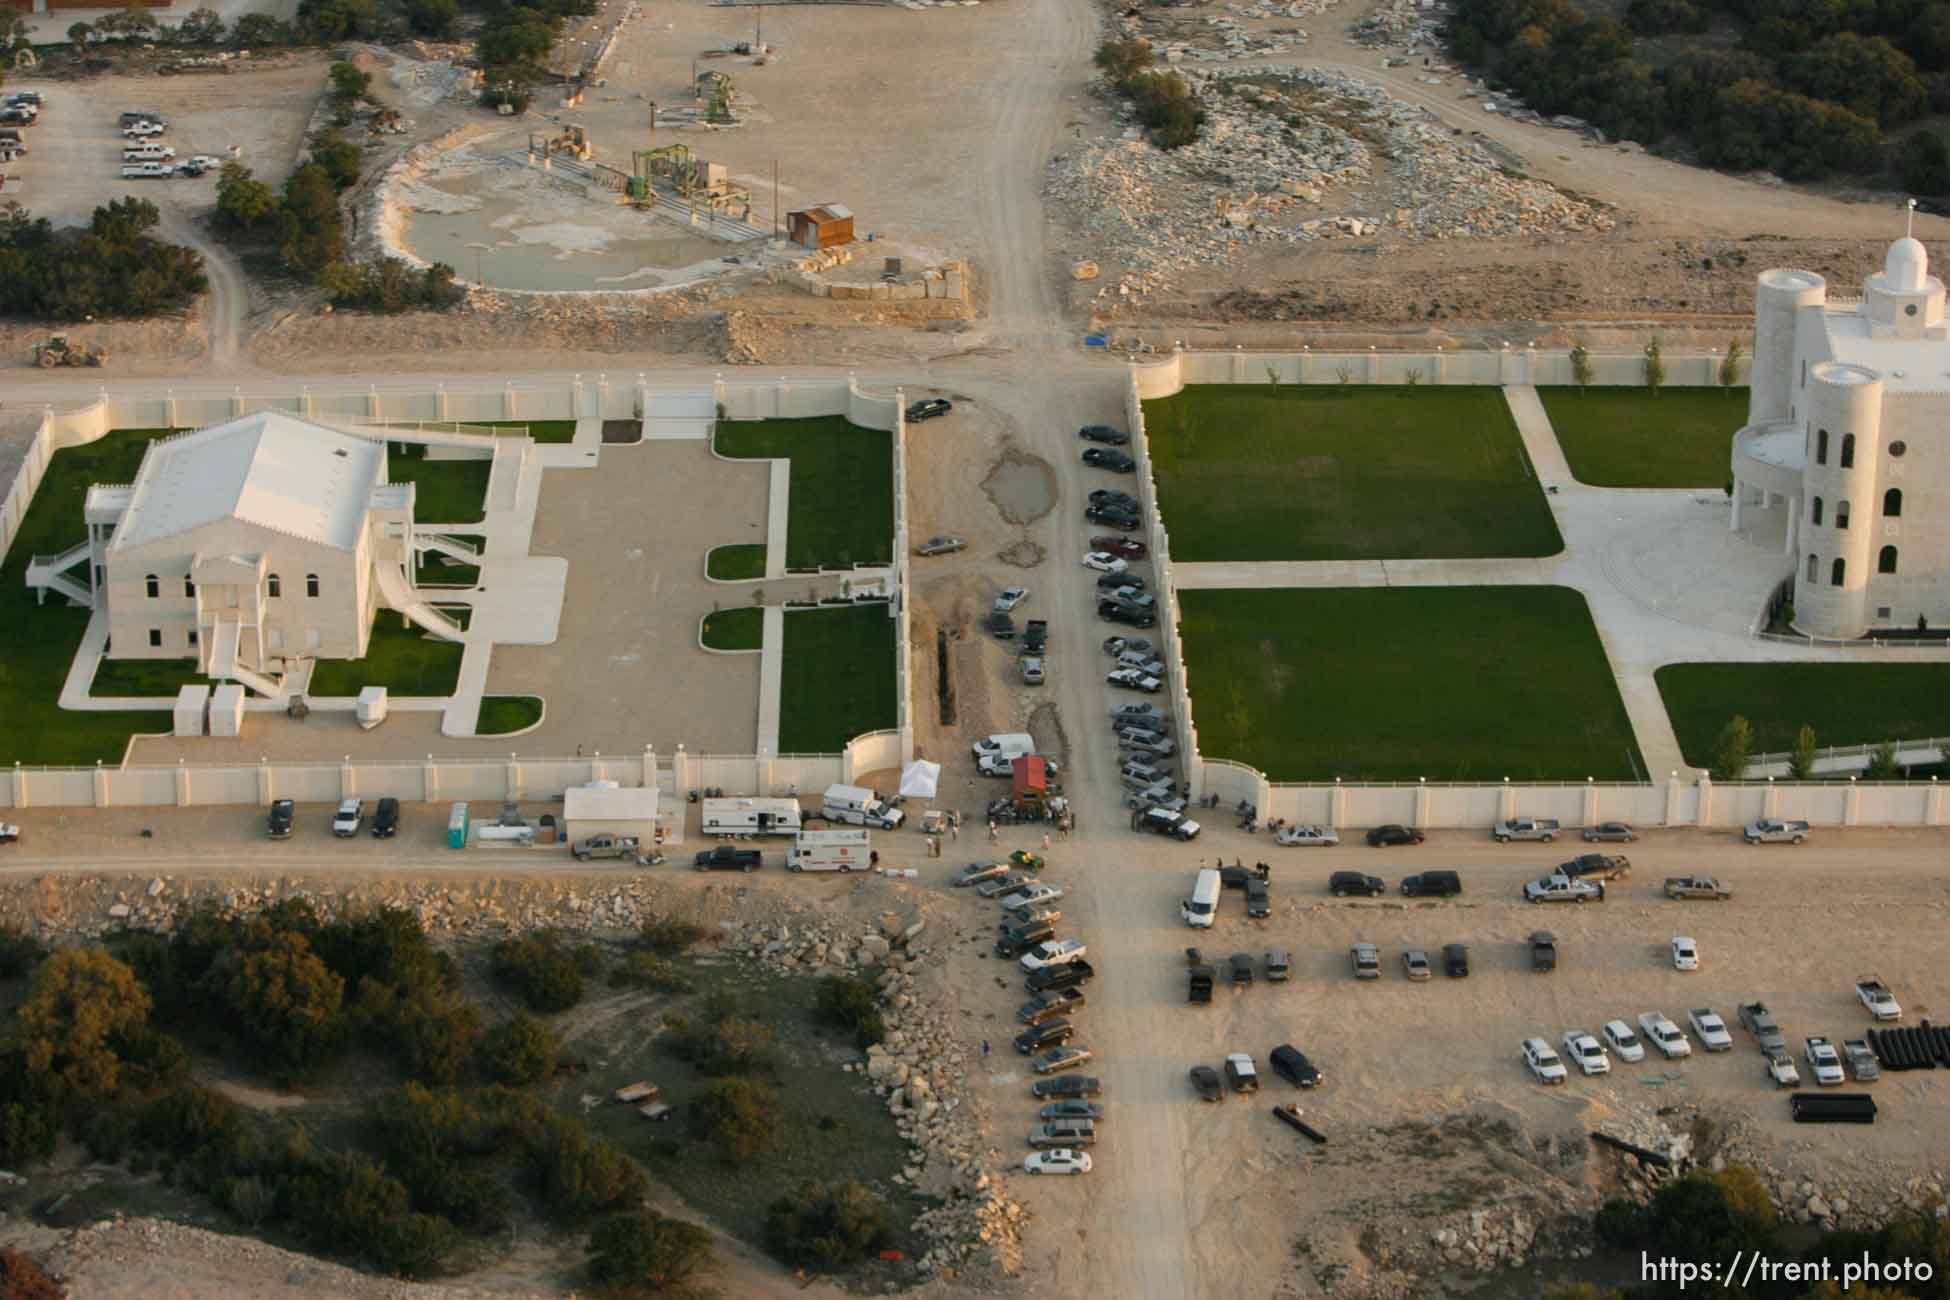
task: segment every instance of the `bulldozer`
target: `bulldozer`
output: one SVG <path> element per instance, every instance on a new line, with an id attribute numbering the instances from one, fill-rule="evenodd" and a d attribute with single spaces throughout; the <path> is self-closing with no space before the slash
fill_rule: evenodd
<path id="1" fill-rule="evenodd" d="M 42 368 L 53 368 L 57 366 L 98 367 L 104 364 L 107 354 L 105 349 L 88 347 L 71 343 L 66 334 L 54 334 L 44 341 L 36 344 L 34 350 L 34 363 Z"/>

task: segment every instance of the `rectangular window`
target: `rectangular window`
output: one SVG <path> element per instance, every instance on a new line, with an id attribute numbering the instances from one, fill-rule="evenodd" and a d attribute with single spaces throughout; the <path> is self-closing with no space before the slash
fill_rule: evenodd
<path id="1" fill-rule="evenodd" d="M 153 628 L 148 630 L 148 642 L 150 647 L 155 648 L 159 648 L 163 645 L 162 636 L 162 630 Z"/>
<path id="2" fill-rule="evenodd" d="M 1876 615 L 1878 619 L 1886 620 L 1891 617 L 1891 607 L 1884 606 L 1878 607 Z"/>
<path id="3" fill-rule="evenodd" d="M 199 633 L 197 629 L 193 628 L 188 631 L 188 644 L 193 647 L 199 645 Z"/>

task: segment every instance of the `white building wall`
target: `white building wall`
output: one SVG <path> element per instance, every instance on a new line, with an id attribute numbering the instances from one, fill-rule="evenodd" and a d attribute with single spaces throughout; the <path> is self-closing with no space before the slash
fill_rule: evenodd
<path id="1" fill-rule="evenodd" d="M 1879 511 L 1875 451 L 1881 437 L 1883 384 L 1873 371 L 1836 362 L 1824 362 L 1810 367 L 1806 397 L 1812 449 L 1803 473 L 1809 517 L 1804 521 L 1796 575 L 1795 625 L 1802 631 L 1820 637 L 1849 638 L 1861 635 L 1871 626 L 1866 597 L 1875 557 L 1871 547 Z M 1823 502 L 1823 523 L 1812 524 L 1812 503 L 1818 496 Z M 1847 467 L 1842 464 L 1852 438 L 1852 459 Z M 1840 583 L 1834 581 L 1837 561 L 1843 566 Z M 1847 528 L 1838 527 L 1846 510 Z"/>
<path id="2" fill-rule="evenodd" d="M 1797 320 L 1803 307 L 1819 307 L 1826 297 L 1826 282 L 1816 273 L 1782 268 L 1761 273 L 1756 290 L 1756 327 L 1750 381 L 1749 424 L 1788 418 L 1793 386 L 1797 385 Z"/>

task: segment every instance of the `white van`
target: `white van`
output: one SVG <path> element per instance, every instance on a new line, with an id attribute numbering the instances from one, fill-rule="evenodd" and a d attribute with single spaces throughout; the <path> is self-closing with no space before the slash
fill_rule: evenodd
<path id="1" fill-rule="evenodd" d="M 1192 896 L 1181 903 L 1181 917 L 1187 925 L 1196 928 L 1210 928 L 1214 924 L 1221 891 L 1221 873 L 1215 868 L 1204 868 L 1199 871 Z"/>
<path id="2" fill-rule="evenodd" d="M 1036 753 L 1036 744 L 1028 733 L 1003 733 L 991 735 L 971 745 L 973 757 L 978 761 L 987 756 L 993 756 L 1009 759 Z"/>
<path id="3" fill-rule="evenodd" d="M 795 872 L 810 871 L 839 871 L 868 870 L 871 864 L 870 833 L 863 829 L 801 831 L 787 858 L 788 869 Z"/>
<path id="4" fill-rule="evenodd" d="M 790 798 L 747 797 L 706 799 L 702 801 L 701 832 L 706 835 L 725 836 L 794 836 L 800 831 L 802 814 L 798 800 Z"/>
<path id="5" fill-rule="evenodd" d="M 835 783 L 825 791 L 822 815 L 830 820 L 882 829 L 898 828 L 904 820 L 904 813 L 889 806 L 871 789 Z"/>

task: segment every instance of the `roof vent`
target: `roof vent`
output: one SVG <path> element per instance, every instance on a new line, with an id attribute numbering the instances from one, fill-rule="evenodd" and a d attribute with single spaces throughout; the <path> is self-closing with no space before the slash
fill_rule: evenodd
<path id="1" fill-rule="evenodd" d="M 1900 379 L 1905 377 L 1905 371 L 1899 369 L 1895 369 L 1890 372 L 1894 378 Z"/>
<path id="2" fill-rule="evenodd" d="M 340 458 L 348 458 L 348 453 L 346 449 L 342 448 L 334 449 L 334 455 Z"/>

